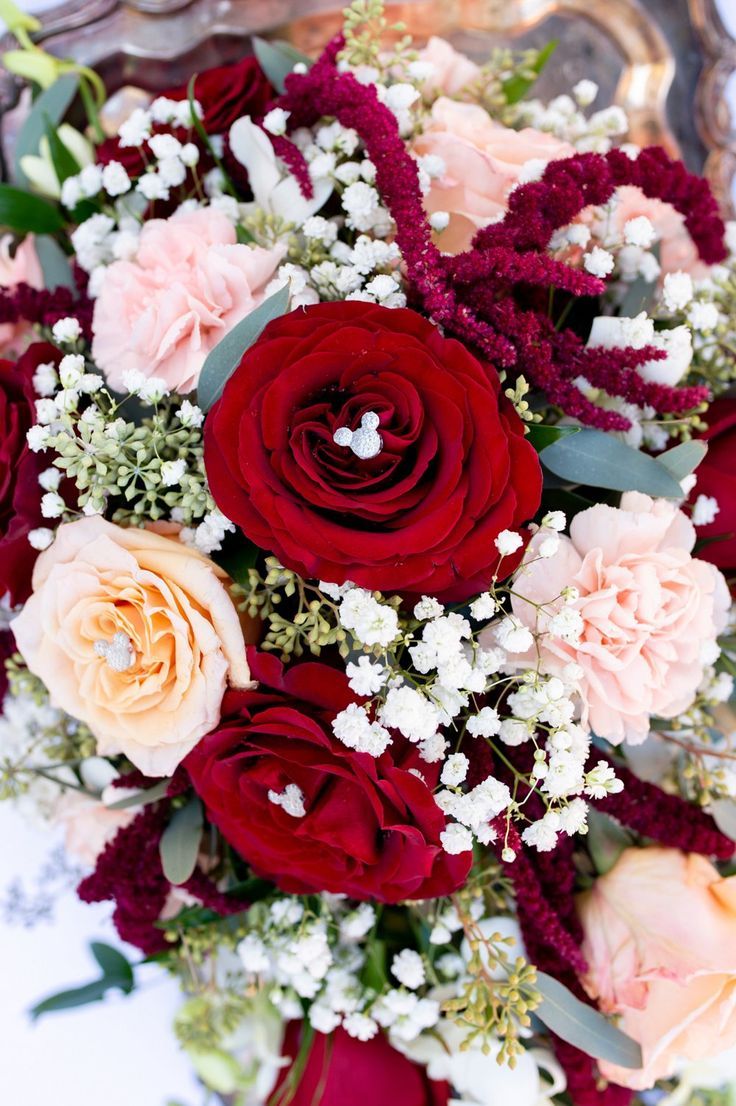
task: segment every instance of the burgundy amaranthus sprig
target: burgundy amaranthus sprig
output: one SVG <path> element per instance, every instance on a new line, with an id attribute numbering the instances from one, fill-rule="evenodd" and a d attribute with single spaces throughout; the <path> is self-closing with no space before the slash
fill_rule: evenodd
<path id="1" fill-rule="evenodd" d="M 77 294 L 67 287 L 59 287 L 53 290 L 36 289 L 24 282 L 7 289 L 0 288 L 0 323 L 15 323 L 22 321 L 50 328 L 59 320 L 72 315 L 79 320 L 85 338 L 92 340 L 92 318 L 93 304 L 84 292 Z"/>
<path id="2" fill-rule="evenodd" d="M 635 370 L 642 363 L 664 356 L 653 349 L 588 350 L 571 328 L 555 330 L 545 312 L 519 301 L 520 294 L 533 288 L 556 288 L 576 297 L 602 294 L 606 284 L 544 253 L 555 231 L 571 223 L 587 206 L 605 204 L 620 185 L 631 184 L 680 211 L 702 258 L 710 264 L 725 258 L 724 226 L 708 184 L 658 148 L 643 151 L 635 161 L 616 149 L 605 156 L 589 153 L 549 163 L 541 180 L 517 187 L 511 194 L 505 219 L 478 232 L 470 251 L 455 257 L 444 257 L 435 245 L 422 201 L 417 164 L 407 150 L 393 113 L 380 102 L 375 86 L 360 84 L 351 72 L 340 73 L 335 62 L 344 40 L 337 36 L 306 74 L 291 74 L 277 103 L 290 113 L 289 128 L 311 126 L 324 116 L 332 116 L 358 133 L 376 169 L 376 186 L 396 225 L 396 239 L 405 264 L 412 293 L 435 322 L 477 348 L 496 366 L 523 376 L 566 413 L 600 429 L 627 430 L 632 425 L 625 415 L 599 407 L 582 392 L 576 380 L 582 376 L 594 387 L 661 413 L 684 414 L 708 398 L 707 388 L 671 388 L 644 381 Z M 308 196 L 306 162 L 290 148 L 288 163 Z"/>

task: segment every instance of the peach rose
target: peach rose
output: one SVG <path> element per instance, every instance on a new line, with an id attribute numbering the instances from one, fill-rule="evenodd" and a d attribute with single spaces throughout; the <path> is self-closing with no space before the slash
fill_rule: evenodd
<path id="1" fill-rule="evenodd" d="M 223 583 L 226 574 L 210 560 L 171 537 L 140 528 L 120 528 L 95 515 L 59 527 L 54 543 L 38 557 L 33 574 L 33 594 L 12 624 L 17 644 L 29 667 L 48 687 L 53 704 L 86 723 L 95 735 L 100 755 L 125 754 L 142 772 L 152 776 L 169 775 L 193 747 L 219 721 L 221 700 L 228 682 L 239 688 L 249 686 L 250 677 L 239 616 Z"/>
<path id="2" fill-rule="evenodd" d="M 436 36 L 431 36 L 425 47 L 418 52 L 418 61 L 432 65 L 432 71 L 422 84 L 422 90 L 431 92 L 437 90 L 448 96 L 453 96 L 477 79 L 481 71 L 479 66 L 464 54 L 458 51 L 446 40 Z"/>
<path id="3" fill-rule="evenodd" d="M 505 212 L 508 193 L 520 179 L 522 168 L 529 162 L 546 162 L 575 154 L 574 148 L 554 137 L 529 128 L 517 132 L 494 122 L 481 106 L 440 97 L 433 105 L 424 132 L 413 144 L 413 152 L 420 156 L 437 155 L 444 164 L 444 173 L 432 182 L 423 202 L 429 215 L 439 211 L 447 212 L 451 218 L 447 228 L 438 235 L 438 245 L 444 252 L 457 253 L 469 248 L 476 231 L 492 222 Z"/>
<path id="4" fill-rule="evenodd" d="M 127 369 L 162 378 L 171 390 L 186 394 L 195 387 L 206 356 L 234 325 L 263 301 L 265 290 L 284 254 L 283 247 L 269 249 L 237 243 L 235 228 L 225 215 L 213 208 L 178 211 L 168 219 L 154 219 L 144 224 L 135 260 L 113 262 L 104 274 L 93 317 L 93 355 L 114 390 L 124 391 L 123 376 Z"/>
<path id="5" fill-rule="evenodd" d="M 644 215 L 652 222 L 660 245 L 659 256 L 662 274 L 680 271 L 688 272 L 694 279 L 703 279 L 709 274 L 709 267 L 699 259 L 697 249 L 685 225 L 684 217 L 671 206 L 657 199 L 650 199 L 636 186 L 623 186 L 617 190 L 617 200 L 612 211 L 612 231 L 622 238 L 625 222 Z"/>
<path id="6" fill-rule="evenodd" d="M 707 665 L 719 654 L 715 639 L 725 626 L 730 603 L 727 585 L 721 573 L 711 565 L 691 556 L 696 534 L 691 521 L 672 503 L 630 491 L 622 496 L 620 508 L 599 504 L 578 514 L 570 525 L 570 537 L 562 536 L 556 555 L 525 565 L 517 579 L 516 591 L 533 602 L 514 597 L 513 612 L 529 628 L 545 632 L 551 613 L 561 608 L 560 592 L 569 585 L 579 589 L 579 597 L 571 606 L 581 614 L 583 628 L 580 642 L 573 644 L 546 632 L 539 643 L 543 671 L 559 675 L 571 661 L 582 669 L 577 686 L 582 702 L 582 722 L 595 733 L 612 741 L 639 743 L 647 739 L 650 715 L 671 719 L 690 705 Z M 546 535 L 540 531 L 531 541 L 525 560 L 534 560 L 539 543 Z M 538 616 L 533 603 L 549 604 Z M 536 664 L 536 653 L 520 660 Z"/>
<path id="7" fill-rule="evenodd" d="M 41 266 L 36 252 L 34 235 L 30 234 L 17 246 L 15 253 L 11 254 L 13 236 L 9 234 L 0 238 L 0 288 L 11 288 L 23 282 L 38 290 L 43 289 L 44 281 Z M 25 343 L 24 339 L 32 333 L 32 326 L 24 321 L 16 323 L 0 323 L 0 357 L 14 357 L 20 353 Z"/>
<path id="8" fill-rule="evenodd" d="M 599 1061 L 601 1073 L 614 1082 L 637 1090 L 649 1089 L 656 1080 L 671 1076 L 682 1062 L 713 1057 L 736 1044 L 736 875 L 724 879 L 706 858 L 667 848 L 626 849 L 610 872 L 596 880 L 593 888 L 578 897 L 578 909 L 584 932 L 583 952 L 589 967 L 582 984 L 606 1014 L 620 1015 L 619 1027 L 642 1046 L 643 1067 L 635 1071 Z"/>

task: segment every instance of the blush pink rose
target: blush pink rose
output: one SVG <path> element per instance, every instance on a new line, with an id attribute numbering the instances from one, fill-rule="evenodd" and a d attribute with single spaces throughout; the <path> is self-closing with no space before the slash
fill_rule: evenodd
<path id="1" fill-rule="evenodd" d="M 523 167 L 529 162 L 547 162 L 575 154 L 574 148 L 554 137 L 529 128 L 517 132 L 494 122 L 481 106 L 440 97 L 433 105 L 423 133 L 413 142 L 413 152 L 420 156 L 436 154 L 444 163 L 444 173 L 432 181 L 423 203 L 429 215 L 442 210 L 450 215 L 449 225 L 438 236 L 438 244 L 443 251 L 454 254 L 469 248 L 476 231 L 494 221 L 505 212 L 508 194 L 520 178 Z"/>
<path id="2" fill-rule="evenodd" d="M 101 799 L 97 800 L 78 792 L 66 791 L 62 797 L 55 811 L 55 818 L 64 830 L 66 851 L 86 866 L 93 867 L 107 844 L 111 842 L 118 832 L 132 821 L 138 811 L 128 809 L 116 810 L 111 808 Z M 111 791 L 109 797 L 112 802 L 124 797 L 124 793 Z"/>
<path id="3" fill-rule="evenodd" d="M 691 556 L 696 534 L 691 521 L 673 503 L 630 492 L 623 495 L 620 508 L 599 504 L 578 514 L 571 523 L 569 537 L 561 536 L 557 554 L 542 560 L 535 553 L 545 534 L 540 531 L 529 544 L 525 565 L 517 577 L 516 591 L 533 602 L 514 597 L 513 612 L 522 623 L 543 633 L 539 645 L 543 671 L 558 675 L 573 661 L 582 671 L 576 686 L 582 701 L 582 723 L 595 733 L 614 742 L 642 743 L 648 734 L 650 715 L 670 719 L 689 707 L 707 665 L 719 654 L 715 639 L 725 626 L 731 598 L 723 575 L 710 564 Z M 579 589 L 579 598 L 571 604 L 581 615 L 583 629 L 580 643 L 572 644 L 545 632 L 550 616 L 562 606 L 561 591 L 569 585 Z M 536 663 L 536 652 L 518 661 Z M 539 615 L 533 603 L 547 605 Z"/>
<path id="4" fill-rule="evenodd" d="M 14 253 L 10 252 L 14 237 L 10 234 L 0 237 L 0 287 L 11 289 L 24 282 L 39 291 L 45 286 L 41 266 L 36 252 L 34 235 L 30 234 L 17 246 Z M 32 333 L 32 326 L 24 321 L 0 323 L 0 357 L 13 359 L 21 353 Z"/>
<path id="5" fill-rule="evenodd" d="M 694 279 L 703 279 L 709 274 L 709 267 L 699 259 L 698 251 L 685 225 L 684 217 L 671 206 L 657 199 L 650 199 L 636 186 L 623 186 L 617 190 L 617 201 L 612 210 L 612 231 L 622 237 L 626 221 L 642 216 L 647 217 L 653 224 L 659 244 L 659 259 L 663 274 L 680 271 L 688 272 Z"/>
<path id="6" fill-rule="evenodd" d="M 478 78 L 481 72 L 480 67 L 464 54 L 458 51 L 446 40 L 436 36 L 431 36 L 425 47 L 418 52 L 418 61 L 432 65 L 432 71 L 422 83 L 422 89 L 426 92 L 438 91 L 446 96 L 454 96 Z"/>
<path id="7" fill-rule="evenodd" d="M 710 1058 L 736 1045 L 736 875 L 724 879 L 705 857 L 664 848 L 626 849 L 610 872 L 596 880 L 593 888 L 578 897 L 577 905 L 584 932 L 583 952 L 589 967 L 582 984 L 604 1013 L 619 1016 L 618 1026 L 642 1046 L 643 1068 L 634 1070 L 599 1061 L 600 1072 L 613 1082 L 638 1090 L 651 1088 L 656 1080 L 672 1076 L 681 1062 Z"/>
<path id="8" fill-rule="evenodd" d="M 99 756 L 122 754 L 149 776 L 167 776 L 219 720 L 222 697 L 228 685 L 243 689 L 251 685 L 240 618 L 225 585 L 226 574 L 212 561 L 172 537 L 137 527 L 122 528 L 93 515 L 59 527 L 54 543 L 39 556 L 33 572 L 33 593 L 12 625 L 16 642 L 30 670 L 46 684 L 53 704 L 86 723 L 96 737 Z"/>
<path id="9" fill-rule="evenodd" d="M 225 334 L 263 301 L 265 290 L 283 256 L 283 247 L 269 249 L 237 243 L 236 230 L 224 214 L 210 207 L 177 212 L 167 219 L 154 219 L 144 225 L 135 260 L 115 262 L 106 270 L 93 315 L 93 355 L 113 389 L 124 392 L 123 376 L 127 369 L 162 378 L 173 392 L 187 393 L 195 388 L 205 358 Z"/>

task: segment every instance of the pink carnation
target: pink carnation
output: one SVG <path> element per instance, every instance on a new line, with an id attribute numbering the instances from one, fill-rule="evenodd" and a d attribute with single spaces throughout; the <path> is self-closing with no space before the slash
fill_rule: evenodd
<path id="1" fill-rule="evenodd" d="M 518 575 L 516 589 L 525 599 L 513 598 L 514 615 L 530 628 L 543 632 L 539 645 L 543 671 L 559 675 L 571 661 L 580 666 L 578 689 L 582 702 L 582 722 L 595 733 L 614 742 L 640 743 L 648 735 L 650 715 L 671 719 L 689 706 L 703 677 L 705 666 L 717 657 L 716 637 L 724 629 L 730 602 L 724 576 L 710 564 L 691 556 L 696 534 L 691 521 L 672 503 L 629 491 L 622 498 L 620 508 L 599 504 L 578 514 L 570 526 L 570 537 L 561 536 L 558 552 L 551 558 L 539 558 L 537 550 L 545 535 L 537 533 L 528 547 L 527 564 Z M 559 594 L 569 585 L 579 589 L 579 598 L 570 605 L 580 613 L 583 626 L 581 640 L 574 645 L 546 632 L 551 614 L 564 604 Z M 548 604 L 538 616 L 535 604 Z M 535 654 L 524 659 L 535 664 Z"/>
<path id="2" fill-rule="evenodd" d="M 283 255 L 283 248 L 266 249 L 237 243 L 235 228 L 224 214 L 211 208 L 177 211 L 170 219 L 154 219 L 144 225 L 137 254 L 133 261 L 117 261 L 107 269 L 93 316 L 93 355 L 114 390 L 124 390 L 123 374 L 130 369 L 163 379 L 171 390 L 186 394 L 194 388 L 207 355 L 236 323 L 263 302 L 265 290 Z"/>
<path id="3" fill-rule="evenodd" d="M 653 225 L 659 244 L 659 259 L 663 274 L 680 271 L 688 272 L 695 279 L 703 279 L 708 275 L 709 267 L 700 259 L 697 248 L 685 225 L 684 217 L 672 205 L 655 198 L 649 198 L 637 186 L 625 185 L 617 190 L 617 202 L 613 207 L 611 231 L 622 236 L 626 222 L 642 216 L 648 218 Z"/>
<path id="4" fill-rule="evenodd" d="M 424 91 L 438 91 L 448 96 L 453 96 L 460 92 L 480 76 L 481 70 L 479 66 L 464 54 L 458 51 L 446 40 L 432 35 L 425 46 L 418 54 L 419 60 L 432 66 L 432 70 L 421 86 Z"/>
<path id="5" fill-rule="evenodd" d="M 26 284 L 35 289 L 40 290 L 44 287 L 43 275 L 35 247 L 34 235 L 30 234 L 20 243 L 13 254 L 11 254 L 12 236 L 8 234 L 0 238 L 0 287 L 11 289 L 21 284 Z M 0 357 L 11 358 L 19 355 L 26 344 L 26 340 L 32 333 L 32 327 L 24 319 L 17 322 L 0 323 Z"/>
<path id="6" fill-rule="evenodd" d="M 518 132 L 494 122 L 481 106 L 440 97 L 433 105 L 424 133 L 414 142 L 414 154 L 438 156 L 444 164 L 444 172 L 432 182 L 424 201 L 428 214 L 445 211 L 450 215 L 449 226 L 437 237 L 441 250 L 455 254 L 468 248 L 477 230 L 491 223 L 505 213 L 508 194 L 519 181 L 523 167 L 529 162 L 546 162 L 574 155 L 574 148 L 553 137 L 528 127 Z"/>

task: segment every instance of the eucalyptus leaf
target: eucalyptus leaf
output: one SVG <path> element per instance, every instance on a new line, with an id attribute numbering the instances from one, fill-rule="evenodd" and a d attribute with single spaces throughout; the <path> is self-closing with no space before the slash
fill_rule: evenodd
<path id="1" fill-rule="evenodd" d="M 537 423 L 529 425 L 527 439 L 535 448 L 539 452 L 562 438 L 568 437 L 580 432 L 581 427 L 569 425 L 546 425 Z"/>
<path id="2" fill-rule="evenodd" d="M 708 449 L 707 443 L 700 440 L 690 440 L 682 443 L 661 454 L 657 458 L 658 462 L 666 468 L 678 482 L 690 474 L 697 468 L 704 458 Z"/>
<path id="3" fill-rule="evenodd" d="M 254 35 L 253 42 L 253 48 L 255 56 L 261 68 L 273 87 L 280 93 L 285 92 L 285 79 L 293 70 L 295 64 L 302 64 L 309 68 L 313 63 L 312 59 L 302 53 L 287 42 L 279 40 L 269 41 Z"/>
<path id="4" fill-rule="evenodd" d="M 133 968 L 125 956 L 115 948 L 104 943 L 95 941 L 90 944 L 91 951 L 105 977 L 112 977 L 122 980 L 128 980 L 132 989 L 134 981 Z"/>
<path id="5" fill-rule="evenodd" d="M 135 985 L 133 968 L 124 956 L 115 949 L 100 942 L 92 942 L 90 948 L 103 973 L 101 977 L 82 986 L 62 991 L 48 997 L 35 1005 L 29 1012 L 34 1020 L 44 1014 L 77 1007 L 101 1001 L 110 989 L 117 989 L 126 994 L 131 993 Z"/>
<path id="6" fill-rule="evenodd" d="M 34 1020 L 45 1014 L 74 1008 L 100 1001 L 105 997 L 107 991 L 118 986 L 116 981 L 103 977 L 88 984 L 75 988 L 59 992 L 43 1000 L 32 1007 L 29 1013 Z"/>
<path id="7" fill-rule="evenodd" d="M 170 778 L 165 778 L 146 790 L 138 791 L 121 799 L 114 803 L 108 804 L 108 809 L 113 810 L 122 810 L 134 807 L 148 805 L 166 796 L 170 782 Z"/>
<path id="8" fill-rule="evenodd" d="M 586 844 L 598 875 L 604 875 L 614 867 L 624 850 L 632 846 L 634 842 L 631 834 L 616 821 L 591 805 L 588 810 L 588 833 L 586 837 Z"/>
<path id="9" fill-rule="evenodd" d="M 729 799 L 720 799 L 711 803 L 708 809 L 720 831 L 732 840 L 736 841 L 736 801 Z"/>
<path id="10" fill-rule="evenodd" d="M 63 228 L 63 219 L 57 208 L 41 197 L 4 183 L 0 187 L 0 227 L 21 233 L 32 232 L 43 234 L 52 234 Z"/>
<path id="11" fill-rule="evenodd" d="M 161 838 L 159 848 L 164 875 L 171 884 L 178 885 L 185 883 L 191 876 L 195 868 L 202 836 L 203 818 L 203 809 L 199 798 L 192 798 L 185 806 L 176 811 Z"/>
<path id="12" fill-rule="evenodd" d="M 535 1015 L 559 1037 L 591 1056 L 626 1068 L 637 1069 L 642 1067 L 642 1056 L 639 1044 L 620 1030 L 595 1009 L 578 999 L 562 983 L 543 972 L 537 972 L 536 987 L 542 996 L 542 1003 L 535 1011 Z"/>
<path id="13" fill-rule="evenodd" d="M 26 155 L 38 155 L 41 139 L 46 132 L 47 122 L 55 126 L 63 120 L 77 92 L 79 85 L 78 74 L 68 73 L 62 75 L 47 89 L 38 96 L 17 138 L 15 147 L 13 179 L 21 186 L 28 186 L 28 180 L 20 166 L 20 159 Z"/>
<path id="14" fill-rule="evenodd" d="M 220 397 L 228 380 L 239 363 L 244 353 L 259 337 L 269 322 L 285 313 L 288 307 L 289 297 L 289 288 L 286 284 L 263 302 L 236 325 L 218 344 L 208 355 L 201 370 L 198 387 L 198 404 L 206 413 Z"/>
<path id="15" fill-rule="evenodd" d="M 60 287 L 66 287 L 72 290 L 76 287 L 72 271 L 67 257 L 56 239 L 47 235 L 37 235 L 35 239 L 35 246 L 43 274 L 45 288 L 50 291 Z"/>
<path id="16" fill-rule="evenodd" d="M 556 475 L 572 483 L 621 491 L 635 490 L 656 497 L 679 498 L 682 494 L 679 483 L 667 468 L 657 460 L 629 446 L 613 435 L 594 429 L 584 429 L 574 436 L 562 438 L 542 450 L 539 457 L 544 466 Z"/>

